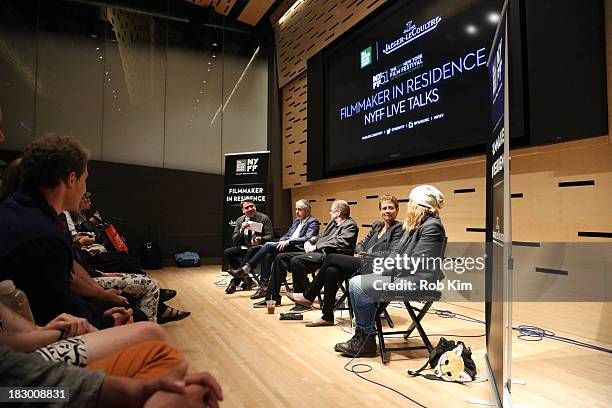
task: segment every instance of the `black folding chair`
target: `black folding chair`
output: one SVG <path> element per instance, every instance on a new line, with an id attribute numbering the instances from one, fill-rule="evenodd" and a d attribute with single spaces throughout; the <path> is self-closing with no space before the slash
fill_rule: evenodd
<path id="1" fill-rule="evenodd" d="M 341 297 L 337 299 L 334 308 L 334 312 L 338 310 L 348 310 L 351 322 L 354 316 L 352 308 L 351 300 L 349 294 L 348 287 L 350 278 L 344 281 L 339 283 L 338 286 L 342 293 Z M 387 323 L 390 328 L 394 328 L 394 324 L 392 319 L 385 308 L 382 313 Z M 346 307 L 343 306 L 345 301 L 348 303 Z"/>
<path id="2" fill-rule="evenodd" d="M 427 334 L 421 324 L 423 318 L 431 307 L 433 303 L 441 298 L 441 291 L 414 291 L 410 293 L 410 299 L 402 301 L 408 312 L 412 322 L 406 331 L 401 331 L 383 332 L 381 318 L 388 315 L 386 308 L 391 302 L 380 302 L 377 308 L 376 315 L 376 325 L 381 357 L 384 365 L 389 362 L 388 351 L 394 351 L 427 349 L 429 353 L 434 349 Z M 387 347 L 385 343 L 385 336 L 403 334 L 406 341 L 415 328 L 424 344 L 422 345 L 397 347 Z M 447 242 L 446 236 L 442 242 L 440 256 L 443 260 Z M 425 303 L 419 308 L 410 303 L 418 301 Z"/>

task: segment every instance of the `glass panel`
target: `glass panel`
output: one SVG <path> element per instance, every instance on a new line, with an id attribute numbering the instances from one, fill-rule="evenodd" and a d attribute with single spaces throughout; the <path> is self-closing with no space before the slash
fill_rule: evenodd
<path id="1" fill-rule="evenodd" d="M 89 147 L 92 159 L 101 159 L 102 115 L 102 91 L 104 71 L 104 42 L 105 22 L 98 7 L 84 4 L 64 2 L 60 8 L 56 3 L 40 2 L 40 21 L 38 63 L 38 81 L 45 86 L 37 94 L 37 134 L 49 132 L 72 135 Z"/>
<path id="2" fill-rule="evenodd" d="M 36 32 L 37 2 L 33 0 L 5 0 L 0 2 L 0 104 L 2 111 L 2 129 L 7 141 L 2 145 L 2 149 L 13 150 L 22 150 L 33 138 L 35 123 L 34 119 L 36 76 Z M 39 89 L 44 89 L 45 83 L 38 83 Z"/>
<path id="3" fill-rule="evenodd" d="M 110 161 L 159 167 L 163 166 L 164 101 L 165 83 L 165 55 L 166 21 L 149 16 L 107 6 L 105 10 L 106 34 L 104 62 L 104 87 L 102 157 L 104 161 Z"/>
<path id="4" fill-rule="evenodd" d="M 221 143 L 222 121 L 218 109 L 221 103 L 222 87 L 222 30 L 169 21 L 167 68 L 165 147 L 165 167 L 221 174 Z"/>
<path id="5" fill-rule="evenodd" d="M 266 54 L 258 45 L 253 42 L 226 41 L 224 56 L 224 97 L 225 103 L 223 113 L 223 153 L 257 151 L 267 150 L 267 102 L 268 66 Z"/>

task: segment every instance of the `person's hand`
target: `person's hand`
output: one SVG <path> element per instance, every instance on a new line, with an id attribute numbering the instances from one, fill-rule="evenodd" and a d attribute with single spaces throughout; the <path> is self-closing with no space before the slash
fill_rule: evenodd
<path id="1" fill-rule="evenodd" d="M 314 252 L 316 249 L 316 245 L 313 244 L 309 242 L 306 242 L 304 245 L 305 253 L 307 253 Z"/>
<path id="2" fill-rule="evenodd" d="M 363 255 L 359 254 L 360 253 L 356 253 L 355 252 L 354 257 L 361 259 L 363 259 Z"/>
<path id="3" fill-rule="evenodd" d="M 116 326 L 133 323 L 133 311 L 131 308 L 127 309 L 123 307 L 112 307 L 104 312 L 104 315 L 111 316 L 113 317 Z"/>
<path id="4" fill-rule="evenodd" d="M 223 394 L 222 389 L 215 378 L 209 372 L 202 372 L 200 373 L 196 373 L 185 376 L 184 380 L 187 386 L 195 385 L 199 385 L 209 389 L 204 395 L 203 400 L 208 407 L 215 408 L 219 408 L 219 401 L 223 401 Z"/>
<path id="5" fill-rule="evenodd" d="M 106 291 L 107 297 L 107 299 L 113 302 L 124 304 L 128 304 L 128 299 L 123 296 L 119 295 L 122 293 L 120 290 L 114 289 L 107 289 Z"/>
<path id="6" fill-rule="evenodd" d="M 210 391 L 209 388 L 199 385 L 190 385 L 185 387 L 184 393 L 169 392 L 167 391 L 157 391 L 147 400 L 144 406 L 146 408 L 165 408 L 170 407 L 193 408 L 207 408 L 210 406 L 205 403 L 205 398 Z"/>
<path id="7" fill-rule="evenodd" d="M 101 275 L 103 277 L 124 277 L 125 275 L 125 274 L 117 272 L 102 272 L 98 271 Z"/>
<path id="8" fill-rule="evenodd" d="M 262 238 L 260 236 L 256 236 L 255 238 L 254 236 L 251 242 L 252 245 L 259 245 L 261 242 Z"/>
<path id="9" fill-rule="evenodd" d="M 87 319 L 76 317 L 66 313 L 62 313 L 40 329 L 55 330 L 62 330 L 65 332 L 64 337 L 69 338 L 98 330 L 88 322 Z"/>
<path id="10" fill-rule="evenodd" d="M 289 240 L 284 240 L 286 241 L 279 241 L 276 246 L 276 248 L 278 251 L 282 251 L 288 246 L 289 242 Z"/>
<path id="11" fill-rule="evenodd" d="M 79 237 L 78 236 L 77 240 L 79 243 L 80 247 L 92 245 L 95 243 L 95 238 L 94 238 L 87 235 Z"/>
<path id="12" fill-rule="evenodd" d="M 248 221 L 244 221 L 241 225 L 241 231 L 247 228 L 250 224 L 250 222 Z"/>

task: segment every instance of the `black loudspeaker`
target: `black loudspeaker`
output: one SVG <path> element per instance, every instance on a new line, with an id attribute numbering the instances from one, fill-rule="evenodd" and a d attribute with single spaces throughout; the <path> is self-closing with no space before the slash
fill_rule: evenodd
<path id="1" fill-rule="evenodd" d="M 143 269 L 147 270 L 152 269 L 162 269 L 162 263 L 161 250 L 158 241 L 158 235 L 156 229 L 153 227 L 149 227 L 148 239 L 142 246 L 140 252 L 141 265 Z"/>
<path id="2" fill-rule="evenodd" d="M 525 89 L 528 102 L 530 139 L 532 145 L 539 145 L 604 135 L 608 133 L 607 114 L 607 96 L 605 54 L 605 38 L 604 5 L 602 0 L 522 0 L 524 7 L 524 35 L 526 39 L 523 43 L 527 77 Z"/>

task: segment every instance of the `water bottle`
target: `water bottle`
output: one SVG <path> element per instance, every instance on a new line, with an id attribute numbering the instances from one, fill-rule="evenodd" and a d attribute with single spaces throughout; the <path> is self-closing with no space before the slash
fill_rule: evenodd
<path id="1" fill-rule="evenodd" d="M 16 288 L 12 280 L 5 280 L 0 283 L 0 301 L 11 310 L 32 323 L 34 323 L 33 317 L 26 294 L 22 291 Z"/>

